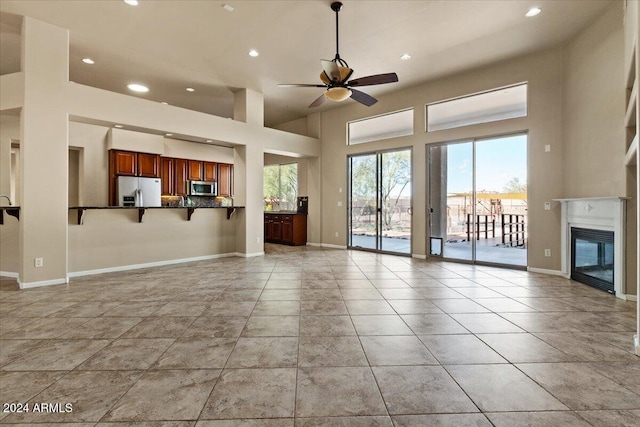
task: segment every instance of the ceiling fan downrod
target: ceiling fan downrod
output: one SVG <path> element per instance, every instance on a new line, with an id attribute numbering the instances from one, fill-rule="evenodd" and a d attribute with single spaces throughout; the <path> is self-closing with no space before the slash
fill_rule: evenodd
<path id="1" fill-rule="evenodd" d="M 350 68 L 349 67 L 346 61 L 340 58 L 339 51 L 339 12 L 341 11 L 343 4 L 340 2 L 333 2 L 331 5 L 331 9 L 335 12 L 336 16 L 336 54 L 333 61 L 344 67 Z"/>

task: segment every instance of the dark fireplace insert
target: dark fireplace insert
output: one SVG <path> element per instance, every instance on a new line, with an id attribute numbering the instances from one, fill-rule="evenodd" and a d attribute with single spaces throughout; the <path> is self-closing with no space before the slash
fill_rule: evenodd
<path id="1" fill-rule="evenodd" d="M 614 232 L 611 231 L 579 228 L 571 227 L 571 278 L 582 283 L 592 286 L 615 295 L 614 280 Z"/>

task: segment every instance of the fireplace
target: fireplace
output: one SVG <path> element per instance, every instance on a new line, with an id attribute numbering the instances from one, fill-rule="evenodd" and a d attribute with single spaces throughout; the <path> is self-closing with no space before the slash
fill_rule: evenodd
<path id="1" fill-rule="evenodd" d="M 562 203 L 561 222 L 561 260 L 562 274 L 566 277 L 609 292 L 622 299 L 627 299 L 625 285 L 625 245 L 626 197 L 602 197 L 600 198 L 554 199 Z"/>
<path id="2" fill-rule="evenodd" d="M 614 280 L 614 232 L 612 231 L 590 229 L 571 227 L 571 272 L 570 277 L 574 280 L 600 289 L 610 293 L 615 294 Z"/>

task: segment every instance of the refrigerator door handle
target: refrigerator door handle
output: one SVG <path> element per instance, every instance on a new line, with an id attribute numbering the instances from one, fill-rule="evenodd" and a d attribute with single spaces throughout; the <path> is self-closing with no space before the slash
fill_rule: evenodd
<path id="1" fill-rule="evenodd" d="M 138 201 L 137 206 L 142 207 L 143 207 L 143 202 L 142 191 L 141 189 L 137 189 L 136 191 L 137 203 Z"/>

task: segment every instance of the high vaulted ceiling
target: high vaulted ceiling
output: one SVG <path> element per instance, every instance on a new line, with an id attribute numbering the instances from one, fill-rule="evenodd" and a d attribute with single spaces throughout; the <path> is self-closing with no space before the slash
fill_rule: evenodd
<path id="1" fill-rule="evenodd" d="M 0 8 L 0 74 L 19 71 L 19 18 L 8 14 L 26 15 L 70 30 L 70 79 L 79 83 L 225 117 L 233 116 L 233 92 L 243 87 L 262 92 L 265 100 L 265 125 L 272 126 L 340 105 L 330 101 L 312 111 L 307 106 L 322 93 L 322 88 L 278 88 L 277 83 L 319 83 L 320 59 L 332 59 L 335 54 L 335 16 L 330 7 L 331 0 L 266 1 L 212 0 L 139 0 L 139 6 L 130 6 L 119 0 L 1 0 Z M 340 14 L 340 54 L 355 71 L 354 78 L 378 73 L 397 72 L 400 82 L 361 89 L 374 96 L 417 85 L 425 81 L 564 43 L 617 0 L 573 0 L 423 1 L 343 0 L 344 6 Z M 143 83 L 151 89 L 147 94 L 134 95 L 126 88 L 130 82 Z M 541 7 L 542 14 L 527 19 L 524 14 L 533 6 Z M 252 48 L 261 53 L 255 59 L 247 54 Z M 80 60 L 91 57 L 96 63 L 88 66 Z M 407 52 L 413 57 L 403 62 L 399 57 Z M 225 3 L 233 7 L 233 13 L 223 8 Z M 196 89 L 191 93 L 186 91 L 187 86 Z"/>

